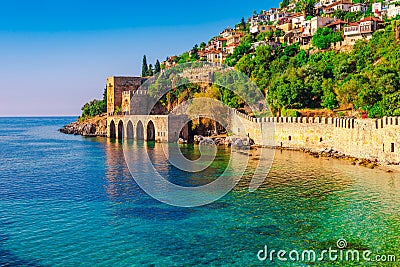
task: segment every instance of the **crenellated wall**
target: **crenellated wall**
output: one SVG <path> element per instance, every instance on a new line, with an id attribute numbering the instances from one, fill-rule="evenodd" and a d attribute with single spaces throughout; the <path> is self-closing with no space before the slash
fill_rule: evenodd
<path id="1" fill-rule="evenodd" d="M 290 118 L 286 117 L 264 118 L 258 119 L 233 111 L 232 124 L 234 134 L 245 136 L 246 135 L 253 139 L 258 144 L 263 144 L 267 146 L 272 146 L 297 149 L 308 149 L 318 151 L 325 149 L 332 149 L 340 152 L 348 156 L 373 160 L 389 163 L 400 163 L 400 117 L 386 117 L 382 119 L 359 119 L 337 118 Z M 240 128 L 240 123 L 244 126 Z"/>
<path id="2" fill-rule="evenodd" d="M 230 123 L 228 131 L 240 136 L 248 136 L 254 140 L 256 144 L 267 146 L 318 151 L 329 149 L 340 152 L 348 156 L 365 159 L 376 160 L 383 163 L 400 163 L 400 117 L 387 117 L 380 119 L 321 118 L 287 117 L 254 118 L 232 109 Z M 166 142 L 176 142 L 180 136 L 180 133 L 183 127 L 182 138 L 187 139 L 189 135 L 189 128 L 186 124 L 188 119 L 185 115 L 129 115 L 125 116 L 111 116 L 107 118 L 108 137 L 140 139 L 149 140 L 149 132 L 156 141 Z M 148 128 L 151 121 L 153 126 Z"/>

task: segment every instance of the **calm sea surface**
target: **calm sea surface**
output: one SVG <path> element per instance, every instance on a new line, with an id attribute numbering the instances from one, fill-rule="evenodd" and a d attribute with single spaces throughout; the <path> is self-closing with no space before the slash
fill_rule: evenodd
<path id="1" fill-rule="evenodd" d="M 332 266 L 365 265 L 400 266 L 400 178 L 398 173 L 390 173 L 352 165 L 346 161 L 317 159 L 299 152 L 277 151 L 272 169 L 261 189 L 249 194 L 246 178 L 230 193 L 213 204 L 195 208 L 180 208 L 169 206 L 152 199 L 140 189 L 132 178 L 125 163 L 121 143 L 101 138 L 86 138 L 61 134 L 56 130 L 75 118 L 0 118 L 0 266 L 191 266 L 202 265 L 221 266 L 304 266 L 308 263 L 291 261 L 283 262 L 278 260 L 261 262 L 257 259 L 257 252 L 267 245 L 269 249 L 302 250 L 312 249 L 319 250 L 337 248 L 337 239 L 346 239 L 348 249 L 371 250 L 373 254 L 392 254 L 397 256 L 397 263 L 386 263 L 316 262 L 311 266 Z M 203 184 L 213 180 L 216 174 L 224 168 L 229 157 L 229 151 L 221 150 L 211 170 L 202 176 L 185 175 L 161 160 L 157 163 L 160 170 L 177 183 L 191 185 Z M 149 149 L 155 158 L 162 152 L 158 144 L 150 144 Z M 189 158 L 197 153 L 192 147 L 185 147 L 185 152 Z"/>

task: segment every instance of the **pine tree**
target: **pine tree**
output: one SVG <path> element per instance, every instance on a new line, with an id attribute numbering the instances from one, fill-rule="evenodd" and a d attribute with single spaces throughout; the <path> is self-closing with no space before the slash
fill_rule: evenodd
<path id="1" fill-rule="evenodd" d="M 245 31 L 246 29 L 246 23 L 244 17 L 242 17 L 241 24 L 242 30 Z"/>
<path id="2" fill-rule="evenodd" d="M 148 69 L 147 76 L 153 76 L 154 75 L 153 68 L 152 64 L 149 64 Z"/>
<path id="3" fill-rule="evenodd" d="M 146 55 L 143 56 L 142 69 L 142 77 L 144 77 L 148 75 L 148 70 L 149 68 L 147 64 L 147 60 Z"/>
<path id="4" fill-rule="evenodd" d="M 159 60 L 157 58 L 156 64 L 155 62 L 154 73 L 156 74 L 160 72 L 161 70 L 161 68 Z"/>
<path id="5" fill-rule="evenodd" d="M 195 61 L 199 59 L 200 58 L 198 52 L 198 46 L 197 44 L 192 48 L 191 53 L 191 59 Z"/>

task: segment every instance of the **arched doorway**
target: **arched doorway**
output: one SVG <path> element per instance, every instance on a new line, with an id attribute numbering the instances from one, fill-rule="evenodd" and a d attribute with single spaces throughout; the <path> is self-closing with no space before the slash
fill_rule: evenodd
<path id="1" fill-rule="evenodd" d="M 143 123 L 140 121 L 138 121 L 136 129 L 137 134 L 136 132 L 137 141 L 138 140 L 144 140 L 144 130 Z"/>
<path id="2" fill-rule="evenodd" d="M 114 121 L 112 120 L 110 124 L 110 138 L 116 138 L 116 129 Z"/>
<path id="3" fill-rule="evenodd" d="M 123 139 L 124 135 L 124 131 L 123 122 L 121 121 L 119 121 L 118 126 L 118 139 Z"/>
<path id="4" fill-rule="evenodd" d="M 127 129 L 126 134 L 127 139 L 132 139 L 134 138 L 133 125 L 131 121 L 129 121 L 127 125 Z"/>
<path id="5" fill-rule="evenodd" d="M 155 141 L 155 130 L 154 123 L 151 121 L 149 121 L 147 125 L 147 141 Z"/>

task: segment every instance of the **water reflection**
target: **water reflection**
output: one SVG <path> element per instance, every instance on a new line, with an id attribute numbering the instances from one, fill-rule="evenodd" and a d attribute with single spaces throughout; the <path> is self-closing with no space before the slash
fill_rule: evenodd
<path id="1" fill-rule="evenodd" d="M 275 156 L 272 168 L 262 186 L 255 193 L 249 193 L 248 188 L 252 175 L 259 161 L 259 151 L 252 149 L 248 168 L 245 175 L 231 193 L 216 202 L 203 207 L 190 209 L 173 207 L 162 204 L 150 198 L 138 187 L 132 178 L 125 163 L 121 143 L 112 141 L 106 142 L 108 184 L 106 189 L 110 200 L 125 203 L 113 211 L 113 216 L 124 219 L 138 219 L 150 222 L 169 222 L 173 225 L 191 225 L 192 221 L 198 224 L 194 231 L 202 225 L 207 228 L 216 219 L 215 229 L 210 232 L 215 236 L 219 230 L 225 237 L 220 237 L 220 245 L 233 240 L 238 244 L 229 244 L 231 254 L 240 246 L 255 250 L 265 243 L 278 248 L 304 248 L 325 249 L 335 245 L 338 238 L 346 238 L 351 249 L 366 249 L 400 255 L 400 181 L 399 173 L 388 173 L 381 169 L 371 169 L 353 165 L 348 161 L 325 158 L 315 158 L 305 153 L 293 151 L 278 151 Z M 229 156 L 228 151 L 218 150 L 217 162 L 208 170 L 200 175 L 183 173 L 168 164 L 159 144 L 151 143 L 147 148 L 157 170 L 174 182 L 193 186 L 214 180 L 224 167 Z M 196 148 L 185 147 L 183 151 L 188 154 L 188 158 L 196 158 Z M 187 237 L 188 246 L 195 242 Z M 134 143 L 131 145 L 147 145 L 144 143 Z M 141 167 L 139 158 L 137 158 L 138 168 Z"/>
<path id="2" fill-rule="evenodd" d="M 106 167 L 106 171 L 105 173 L 108 183 L 106 186 L 106 191 L 109 199 L 116 202 L 122 202 L 133 201 L 138 200 L 138 195 L 142 195 L 143 193 L 134 181 L 125 162 L 124 153 L 123 155 L 122 145 L 120 140 L 115 140 L 105 139 Z"/>

